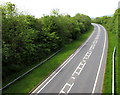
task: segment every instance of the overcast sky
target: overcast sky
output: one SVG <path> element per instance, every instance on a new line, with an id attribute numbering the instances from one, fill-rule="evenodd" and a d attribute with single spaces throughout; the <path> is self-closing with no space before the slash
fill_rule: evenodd
<path id="1" fill-rule="evenodd" d="M 17 7 L 20 11 L 24 11 L 24 13 L 30 13 L 28 14 L 34 15 L 34 16 L 39 18 L 40 17 L 44 15 L 42 14 L 50 14 L 52 9 L 59 9 L 60 11 L 60 13 L 66 13 L 72 15 L 70 16 L 74 16 L 76 13 L 80 13 L 88 15 L 91 17 L 97 17 L 107 15 L 113 14 L 116 9 L 118 8 L 118 4 L 119 0 L 1 0 L 0 3 L 7 2 L 9 1 L 17 5 Z"/>

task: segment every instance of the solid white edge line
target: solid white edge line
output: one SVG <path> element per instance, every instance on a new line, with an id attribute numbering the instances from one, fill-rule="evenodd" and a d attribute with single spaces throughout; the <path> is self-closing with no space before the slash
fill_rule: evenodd
<path id="1" fill-rule="evenodd" d="M 93 93 L 95 93 L 95 90 L 98 79 L 101 67 L 103 59 L 104 54 L 105 52 L 106 40 L 106 31 L 104 31 L 105 35 L 105 38 L 103 50 L 101 58 L 100 63 L 97 74 L 94 85 L 92 92 Z M 100 32 L 100 26 L 97 25 L 99 29 Z"/>
<path id="2" fill-rule="evenodd" d="M 55 70 L 48 78 L 37 87 L 32 93 L 35 93 L 39 88 L 40 87 L 47 81 L 51 78 L 50 77 L 51 77 L 56 73 L 54 72 L 58 71 L 58 69 L 64 66 L 65 65 L 67 65 L 64 63 L 69 62 L 69 58 L 70 60 L 73 56 L 73 53 L 68 59 L 63 62 L 63 64 L 62 64 L 58 67 L 59 68 Z"/>
<path id="3" fill-rule="evenodd" d="M 114 95 L 114 50 L 113 52 L 113 58 L 112 61 L 113 59 L 112 67 L 113 65 L 112 70 L 112 94 Z"/>
<path id="4" fill-rule="evenodd" d="M 53 78 L 49 79 L 47 83 L 46 82 L 44 86 L 43 84 L 43 87 L 36 93 L 40 93 L 43 88 L 56 76 L 63 68 L 67 65 L 74 56 L 72 57 L 71 58 L 68 62 L 67 60 L 67 63 L 62 67 L 61 68 L 58 72 L 55 73 L 54 71 L 55 74 L 51 77 Z"/>
<path id="5" fill-rule="evenodd" d="M 40 84 L 32 93 L 36 93 L 36 91 L 37 91 L 37 93 L 40 93 L 40 92 L 69 63 L 69 61 L 71 61 L 72 59 L 78 52 L 75 51 L 66 61 L 63 62 L 63 64 L 60 65 L 60 67 L 58 67 L 58 69 L 55 70 L 47 79 Z M 76 51 L 80 51 L 87 43 L 90 39 L 91 38 L 95 31 L 93 30 L 92 34 L 89 37 L 85 42 L 80 48 L 78 48 L 79 50 Z M 42 85 L 44 86 L 39 91 L 37 91 Z M 54 74 L 58 69 L 60 70 L 56 74 Z M 91 24 L 94 26 L 94 23 Z M 59 69 L 61 67 L 61 69 Z M 51 77 L 51 79 L 49 79 Z M 47 83 L 46 81 L 48 81 Z M 76 52 L 76 53 L 75 52 Z M 74 54 L 75 53 L 75 54 Z M 69 58 L 70 58 L 70 59 Z M 68 60 L 69 59 L 69 60 Z M 67 62 L 66 62 L 67 61 Z M 63 65 L 64 65 L 64 66 Z M 62 66 L 63 66 L 63 67 Z M 51 76 L 52 76 L 52 77 Z M 46 82 L 46 83 L 45 82 Z M 44 84 L 45 83 L 45 84 Z M 44 84 L 44 85 L 43 85 Z"/>
<path id="6" fill-rule="evenodd" d="M 111 56 L 113 56 L 112 61 L 112 66 L 113 64 L 112 71 L 112 94 L 114 95 L 114 78 L 115 80 L 114 75 L 114 70 L 115 64 L 114 59 L 115 61 L 114 56 L 115 58 L 115 53 L 116 47 L 114 47 L 113 55 Z"/>
<path id="7" fill-rule="evenodd" d="M 72 75 L 73 77 L 75 73 L 76 74 L 80 75 L 81 71 L 83 70 L 85 65 L 87 64 L 85 62 L 79 72 L 76 72 L 79 66 L 80 64 L 81 66 L 81 61 L 80 63 L 73 73 Z M 60 95 L 60 94 L 64 89 L 66 86 L 66 84 L 68 84 L 67 82 L 63 87 L 59 93 L 58 95 Z M 67 91 L 67 95 L 68 94 L 74 84 L 73 82 L 73 84 L 69 90 Z M 87 53 L 84 55 L 87 55 L 88 51 Z M 99 28 L 99 27 L 98 26 L 98 28 Z M 99 31 L 98 32 L 99 34 Z M 84 59 L 84 58 L 83 57 L 83 59 Z"/>

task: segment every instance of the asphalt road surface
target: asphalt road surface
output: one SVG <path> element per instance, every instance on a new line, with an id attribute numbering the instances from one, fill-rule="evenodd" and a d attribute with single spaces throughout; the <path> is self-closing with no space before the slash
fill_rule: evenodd
<path id="1" fill-rule="evenodd" d="M 104 27 L 98 24 L 91 24 L 94 26 L 94 30 L 90 36 L 82 46 L 81 46 L 60 66 L 43 82 L 31 93 L 37 94 L 40 93 L 44 93 L 48 94 L 51 93 L 55 93 L 58 95 L 62 95 L 70 93 L 101 93 L 102 91 L 102 89 L 104 77 L 106 63 L 106 59 L 108 43 L 107 33 Z"/>

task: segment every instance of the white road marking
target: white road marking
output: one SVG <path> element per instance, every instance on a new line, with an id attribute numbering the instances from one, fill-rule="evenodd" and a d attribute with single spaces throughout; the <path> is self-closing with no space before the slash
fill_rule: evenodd
<path id="1" fill-rule="evenodd" d="M 94 33 L 95 32 L 94 30 L 90 36 L 83 45 L 79 48 L 78 49 L 76 53 L 76 50 L 74 55 L 74 53 L 65 61 L 64 62 L 60 67 L 57 67 L 59 68 L 55 70 L 49 77 L 36 88 L 32 93 L 39 93 L 43 90 L 44 86 L 45 88 L 47 84 L 48 86 L 48 82 L 49 84 L 53 78 L 67 65 L 78 52 L 85 46 L 90 39 Z M 56 73 L 56 71 L 57 71 L 57 72 Z M 39 90 L 39 88 L 40 88 L 40 89 Z"/>
<path id="2" fill-rule="evenodd" d="M 72 76 L 71 78 L 75 79 L 76 78 Z"/>
<path id="3" fill-rule="evenodd" d="M 61 93 L 66 93 L 63 91 L 61 91 Z"/>
<path id="4" fill-rule="evenodd" d="M 115 59 L 115 57 L 114 59 L 115 55 L 116 47 L 114 47 L 114 49 L 112 57 L 112 95 L 114 95 L 114 89 L 115 91 L 114 84 L 115 86 L 114 82 L 115 78 L 114 74 L 115 68 L 115 61 L 114 63 Z"/>
<path id="5" fill-rule="evenodd" d="M 98 41 L 99 37 L 93 41 L 93 43 L 89 49 L 89 51 L 85 54 L 85 56 L 83 57 L 83 62 L 85 62 L 83 65 L 81 60 L 81 61 L 73 73 L 72 73 L 72 77 L 76 74 L 78 75 L 80 75 L 80 74 L 86 64 L 87 59 L 89 59 L 89 57 L 91 56 L 92 52 L 93 49 L 95 48 L 92 49 L 92 50 L 90 50 L 92 46 L 93 47 L 94 44 L 94 47 L 95 47 L 95 45 L 97 44 L 97 41 Z M 65 90 L 64 89 L 68 83 L 66 83 L 59 93 L 60 93 Z M 73 85 L 74 85 L 74 81 L 73 84 L 70 89 L 66 92 L 65 93 L 69 93 L 70 90 L 70 91 Z M 79 67 L 82 64 L 82 67 L 81 68 Z M 100 30 L 98 31 L 99 34 Z M 80 68 L 80 70 L 78 70 Z M 77 71 L 79 71 L 77 72 Z M 98 27 L 99 28 L 99 27 Z"/>
<path id="6" fill-rule="evenodd" d="M 91 45 L 91 48 L 90 46 L 89 50 L 93 50 L 95 46 L 96 45 Z"/>
<path id="7" fill-rule="evenodd" d="M 73 85 L 71 85 L 67 83 L 66 83 L 60 92 L 60 93 L 63 92 L 68 93 L 63 90 L 67 87 L 66 86 L 72 87 L 71 86 Z"/>
<path id="8" fill-rule="evenodd" d="M 74 84 L 74 83 L 70 86 L 70 87 L 68 91 L 67 90 L 67 95 L 73 86 Z"/>
<path id="9" fill-rule="evenodd" d="M 40 93 L 40 91 L 51 81 L 62 69 L 69 63 L 67 62 L 71 62 L 69 61 L 76 55 L 74 55 L 70 58 L 71 59 L 67 61 L 64 65 L 64 66 L 59 69 L 59 71 L 54 74 L 52 78 L 47 81 L 47 83 L 36 93 Z"/>
<path id="10" fill-rule="evenodd" d="M 66 83 L 66 85 L 71 86 L 69 83 Z"/>
<path id="11" fill-rule="evenodd" d="M 81 60 L 83 61 L 79 63 L 82 65 L 83 65 L 87 62 L 84 60 Z"/>
<path id="12" fill-rule="evenodd" d="M 79 67 L 78 65 L 78 69 L 81 69 L 80 65 Z M 82 66 L 82 65 L 81 64 L 81 66 Z"/>
<path id="13" fill-rule="evenodd" d="M 95 90 L 97 82 L 99 75 L 100 71 L 103 58 L 105 52 L 103 51 L 105 51 L 106 39 L 106 31 L 104 31 L 105 35 L 105 38 L 103 50 L 101 58 L 99 67 L 97 73 L 97 74 L 93 88 L 92 93 L 95 93 Z M 97 26 L 100 32 L 100 28 L 97 24 Z"/>

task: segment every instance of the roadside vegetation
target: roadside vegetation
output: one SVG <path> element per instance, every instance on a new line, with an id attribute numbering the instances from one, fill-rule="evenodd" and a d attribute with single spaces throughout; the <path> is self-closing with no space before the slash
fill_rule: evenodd
<path id="1" fill-rule="evenodd" d="M 112 93 L 112 54 L 115 46 L 116 46 L 116 50 L 115 63 L 115 92 L 116 94 L 120 93 L 120 83 L 119 85 L 120 79 L 120 75 L 119 77 L 120 73 L 117 71 L 120 70 L 120 66 L 119 66 L 118 62 L 120 62 L 120 58 L 118 60 L 119 55 L 120 57 L 120 52 L 119 52 L 118 48 L 120 45 L 119 43 L 120 39 L 119 41 L 120 37 L 120 8 L 118 9 L 117 9 L 112 17 L 105 16 L 101 17 L 98 17 L 94 19 L 93 18 L 93 22 L 100 24 L 101 24 L 107 29 L 108 35 L 108 53 L 107 60 L 106 69 L 104 82 L 103 89 L 103 93 Z"/>
<path id="2" fill-rule="evenodd" d="M 72 17 L 68 14 L 64 15 L 63 14 L 59 14 L 59 10 L 56 10 L 58 9 L 52 11 L 51 15 L 44 15 L 43 17 L 39 18 L 35 18 L 34 16 L 21 13 L 19 13 L 15 5 L 9 2 L 6 3 L 0 6 L 1 11 L 2 9 L 2 70 L 3 86 L 5 85 L 23 73 L 43 60 L 56 51 L 61 48 L 64 48 L 61 52 L 45 63 L 20 80 L 16 82 L 12 85 L 4 90 L 3 91 L 3 92 L 8 93 L 27 93 L 50 74 L 67 58 L 85 41 L 92 31 L 93 30 L 93 26 L 91 25 L 91 21 L 90 17 L 83 14 L 79 14 L 79 13 Z"/>
<path id="3" fill-rule="evenodd" d="M 26 94 L 28 93 L 40 83 L 50 75 L 58 66 L 62 64 L 62 62 L 66 60 L 80 45 L 82 45 L 92 32 L 93 30 L 93 26 L 91 26 L 90 30 L 85 33 L 81 36 L 79 36 L 77 40 L 73 41 L 73 42 L 68 44 L 64 46 L 62 51 L 53 57 L 42 65 L 34 70 L 30 73 L 21 79 L 17 81 L 12 85 L 4 90 L 3 89 L 3 93 L 19 93 Z"/>

